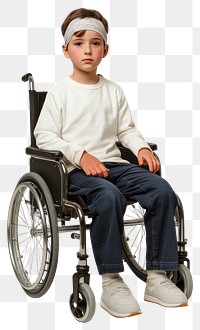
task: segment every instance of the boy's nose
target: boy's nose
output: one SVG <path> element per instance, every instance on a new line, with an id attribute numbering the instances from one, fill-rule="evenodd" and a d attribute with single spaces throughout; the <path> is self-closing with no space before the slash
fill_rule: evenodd
<path id="1" fill-rule="evenodd" d="M 84 53 L 87 54 L 91 54 L 91 48 L 89 44 L 86 44 L 84 49 Z"/>

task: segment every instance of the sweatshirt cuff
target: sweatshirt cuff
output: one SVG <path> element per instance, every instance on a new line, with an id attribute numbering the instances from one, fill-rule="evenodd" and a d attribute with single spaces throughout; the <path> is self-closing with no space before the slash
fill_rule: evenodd
<path id="1" fill-rule="evenodd" d="M 144 148 L 148 149 L 151 151 L 152 151 L 150 147 L 146 141 L 145 140 L 137 141 L 137 142 L 134 140 L 129 140 L 128 143 L 125 144 L 125 142 L 123 145 L 128 148 L 137 156 L 138 156 L 139 149 L 140 150 Z"/>
<path id="2" fill-rule="evenodd" d="M 74 165 L 78 168 L 81 169 L 80 164 L 80 160 L 82 156 L 84 151 L 85 151 L 85 149 L 81 147 L 78 151 L 77 149 L 76 152 L 75 151 L 72 163 Z"/>

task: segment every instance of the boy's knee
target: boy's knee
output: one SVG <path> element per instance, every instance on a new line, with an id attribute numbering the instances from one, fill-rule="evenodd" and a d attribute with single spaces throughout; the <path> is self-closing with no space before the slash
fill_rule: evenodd
<path id="1" fill-rule="evenodd" d="M 169 202 L 175 207 L 177 203 L 177 200 L 176 195 L 174 191 L 170 185 L 166 180 L 162 179 L 162 184 L 159 185 L 159 191 L 158 191 L 160 198 L 167 202 Z"/>
<path id="2" fill-rule="evenodd" d="M 112 202 L 121 202 L 119 201 L 123 202 L 125 201 L 125 197 L 123 195 L 119 190 L 118 188 L 113 185 L 113 187 L 110 187 L 104 191 L 104 197 Z"/>
<path id="3" fill-rule="evenodd" d="M 107 206 L 109 208 L 115 207 L 120 205 L 123 209 L 126 204 L 126 200 L 122 193 L 119 190 L 119 189 L 112 185 L 101 191 L 101 196 L 99 196 L 98 202 L 99 204 L 104 206 L 104 208 Z"/>

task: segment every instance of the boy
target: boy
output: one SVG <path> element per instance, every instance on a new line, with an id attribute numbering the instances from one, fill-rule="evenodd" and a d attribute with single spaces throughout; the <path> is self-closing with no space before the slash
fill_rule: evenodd
<path id="1" fill-rule="evenodd" d="M 107 38 L 108 24 L 104 17 L 97 11 L 80 8 L 70 13 L 62 24 L 62 33 L 66 44 L 62 45 L 64 56 L 73 62 L 73 71 L 70 77 L 66 78 L 49 91 L 39 119 L 35 129 L 35 135 L 38 147 L 42 149 L 57 150 L 62 151 L 68 161 L 69 183 L 69 195 L 80 195 L 86 197 L 89 209 L 93 215 L 93 219 L 90 230 L 93 251 L 98 270 L 103 280 L 103 291 L 100 305 L 112 315 L 118 317 L 125 317 L 140 314 L 141 310 L 137 302 L 119 274 L 124 270 L 122 259 L 121 237 L 123 232 L 123 217 L 126 205 L 126 199 L 138 201 L 145 210 L 145 225 L 147 237 L 147 252 L 146 263 L 148 277 L 144 296 L 145 300 L 169 307 L 187 306 L 187 300 L 183 292 L 176 287 L 166 276 L 166 271 L 174 271 L 178 269 L 177 247 L 174 220 L 174 213 L 176 205 L 176 198 L 175 194 L 167 182 L 155 174 L 158 170 L 160 165 L 142 136 L 133 123 L 127 103 L 122 90 L 119 86 L 97 74 L 97 67 L 108 52 Z M 139 166 L 133 165 L 122 159 L 116 144 L 117 140 L 134 152 L 138 158 Z M 141 167 L 144 163 L 148 164 L 149 172 Z"/>

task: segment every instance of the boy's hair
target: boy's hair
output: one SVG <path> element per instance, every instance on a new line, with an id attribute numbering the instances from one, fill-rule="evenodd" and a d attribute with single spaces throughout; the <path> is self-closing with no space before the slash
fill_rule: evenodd
<path id="1" fill-rule="evenodd" d="M 89 17 L 97 19 L 102 22 L 104 26 L 107 33 L 108 33 L 108 23 L 107 21 L 98 11 L 90 9 L 80 8 L 79 9 L 73 10 L 66 18 L 63 23 L 61 27 L 62 35 L 64 36 L 66 30 L 71 21 L 78 18 L 84 19 L 83 18 Z M 79 31 L 74 34 L 80 36 L 84 35 L 85 31 Z"/>

